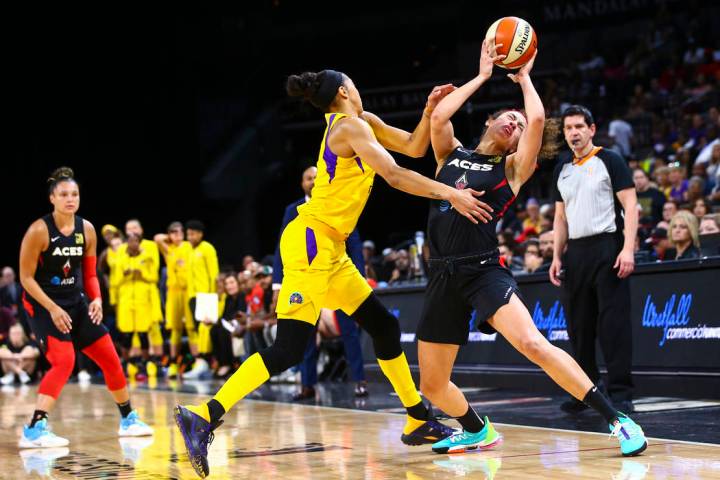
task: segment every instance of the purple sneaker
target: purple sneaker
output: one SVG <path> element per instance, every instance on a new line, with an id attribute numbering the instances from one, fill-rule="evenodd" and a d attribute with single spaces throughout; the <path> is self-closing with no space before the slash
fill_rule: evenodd
<path id="1" fill-rule="evenodd" d="M 183 437 L 186 446 L 188 457 L 195 471 L 202 478 L 209 476 L 209 467 L 207 459 L 208 454 L 207 449 L 214 439 L 214 435 L 213 431 L 223 423 L 222 420 L 215 423 L 211 423 L 181 405 L 177 405 L 174 410 L 176 423 Z"/>

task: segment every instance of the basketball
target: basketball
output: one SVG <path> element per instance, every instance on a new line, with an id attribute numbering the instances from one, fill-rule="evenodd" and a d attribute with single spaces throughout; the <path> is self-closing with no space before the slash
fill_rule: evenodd
<path id="1" fill-rule="evenodd" d="M 490 40 L 494 41 L 496 45 L 503 44 L 497 51 L 498 55 L 506 55 L 505 59 L 495 62 L 495 65 L 508 69 L 516 69 L 521 67 L 527 63 L 533 56 L 537 48 L 537 35 L 529 22 L 517 17 L 503 17 L 492 24 L 489 28 L 486 34 L 486 40 Z"/>

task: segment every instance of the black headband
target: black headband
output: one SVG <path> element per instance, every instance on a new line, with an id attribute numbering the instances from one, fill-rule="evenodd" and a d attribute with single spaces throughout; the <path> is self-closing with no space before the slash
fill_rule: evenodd
<path id="1" fill-rule="evenodd" d="M 324 110 L 326 110 L 335 98 L 338 89 L 343 83 L 343 73 L 329 69 L 324 71 L 323 79 L 317 91 L 311 99 L 312 103 Z"/>

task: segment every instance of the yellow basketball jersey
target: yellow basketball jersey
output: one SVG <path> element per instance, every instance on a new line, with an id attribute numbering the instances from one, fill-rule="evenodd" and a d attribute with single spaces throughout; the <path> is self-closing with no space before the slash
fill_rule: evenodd
<path id="1" fill-rule="evenodd" d="M 298 213 L 302 216 L 313 218 L 329 226 L 341 235 L 347 237 L 354 229 L 368 199 L 373 183 L 375 172 L 358 156 L 351 158 L 340 157 L 332 152 L 327 142 L 329 132 L 340 119 L 349 115 L 341 113 L 329 113 L 325 115 L 327 124 L 320 149 L 317 166 L 318 172 L 310 201 L 298 207 Z"/>
<path id="2" fill-rule="evenodd" d="M 167 287 L 170 289 L 183 290 L 187 288 L 190 257 L 193 252 L 191 244 L 184 240 L 180 245 L 169 244 L 167 247 L 167 253 L 165 257 L 167 268 Z"/>

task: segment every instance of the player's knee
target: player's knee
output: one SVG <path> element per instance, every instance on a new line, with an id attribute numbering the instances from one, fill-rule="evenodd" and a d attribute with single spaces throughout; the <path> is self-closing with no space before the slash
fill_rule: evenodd
<path id="1" fill-rule="evenodd" d="M 438 397 L 441 393 L 445 391 L 447 387 L 447 381 L 444 381 L 444 379 L 431 375 L 422 375 L 420 383 L 420 389 L 423 395 L 427 398 L 431 400 Z"/>
<path id="2" fill-rule="evenodd" d="M 283 319 L 278 322 L 277 333 L 274 345 L 260 352 L 261 357 L 271 377 L 276 375 L 300 363 L 303 359 L 304 353 L 310 337 L 315 334 L 315 327 L 307 322 L 297 320 Z"/>
<path id="3" fill-rule="evenodd" d="M 549 353 L 548 348 L 552 346 L 543 338 L 538 335 L 528 335 L 527 337 L 522 339 L 520 343 L 520 350 L 523 355 L 534 363 L 538 364 L 542 363 Z"/>
<path id="4" fill-rule="evenodd" d="M 390 313 L 379 300 L 376 295 L 371 294 L 351 316 L 372 338 L 376 354 L 379 359 L 386 360 L 395 358 L 402 353 L 400 342 L 400 327 L 397 318 Z"/>
<path id="5" fill-rule="evenodd" d="M 47 359 L 51 366 L 58 376 L 65 379 L 69 378 L 73 370 L 75 362 L 75 353 L 73 345 L 71 342 L 55 342 L 48 350 L 47 355 Z"/>

